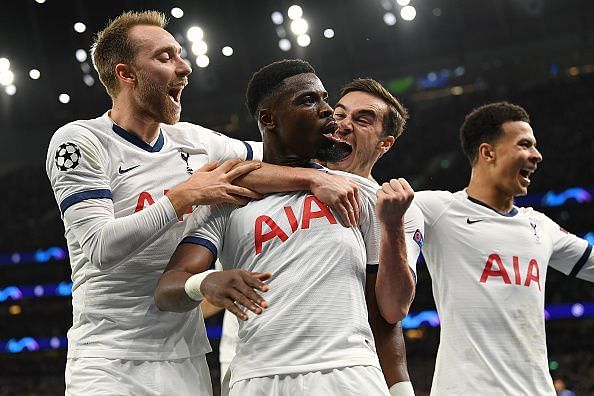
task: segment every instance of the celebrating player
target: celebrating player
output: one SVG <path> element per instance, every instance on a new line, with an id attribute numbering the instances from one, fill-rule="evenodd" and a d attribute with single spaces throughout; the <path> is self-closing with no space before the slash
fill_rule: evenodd
<path id="1" fill-rule="evenodd" d="M 351 175 L 361 186 L 361 213 L 359 226 L 355 228 L 340 227 L 332 211 L 308 193 L 274 194 L 240 208 L 223 204 L 211 206 L 210 211 L 195 211 L 188 225 L 185 237 L 172 258 L 155 291 L 155 298 L 160 309 L 181 310 L 195 308 L 202 294 L 213 304 L 225 307 L 241 318 L 237 353 L 231 365 L 231 395 L 286 394 L 316 394 L 333 395 L 356 394 L 389 395 L 380 369 L 365 306 L 365 272 L 376 272 L 379 260 L 379 228 L 374 213 L 376 186 L 365 179 Z M 256 119 L 263 135 L 265 161 L 292 166 L 315 166 L 310 159 L 337 160 L 332 156 L 348 146 L 332 137 L 337 127 L 323 86 L 308 63 L 294 60 L 276 62 L 263 68 L 252 77 L 247 92 L 248 107 Z M 231 298 L 221 299 L 200 281 L 215 275 L 204 272 L 218 256 L 226 271 L 246 270 L 272 274 L 265 300 L 254 292 L 248 301 L 239 292 L 236 300 L 249 310 L 242 312 Z M 413 194 L 397 182 L 385 185 L 378 195 L 378 213 L 388 213 L 387 208 L 403 214 Z M 383 253 L 382 263 L 390 266 L 398 276 L 413 281 L 406 259 L 406 249 L 403 236 L 390 235 L 393 249 Z M 412 297 L 412 287 L 402 289 L 396 299 L 406 305 L 399 312 L 406 312 Z M 378 220 L 390 227 L 395 218 L 385 215 Z"/>
<path id="2" fill-rule="evenodd" d="M 334 117 L 338 124 L 337 135 L 351 146 L 352 152 L 338 162 L 328 162 L 327 166 L 331 169 L 349 172 L 375 182 L 371 174 L 374 165 L 393 145 L 396 139 L 403 131 L 408 114 L 405 108 L 379 83 L 372 79 L 356 79 L 344 86 L 334 112 Z M 388 323 L 379 313 L 374 295 L 367 296 L 369 320 L 374 335 L 377 351 L 384 376 L 390 389 L 390 394 L 394 396 L 407 396 L 414 395 L 406 364 L 406 353 L 401 324 L 395 325 Z M 235 353 L 238 327 L 237 320 L 229 311 L 225 311 L 223 322 L 223 330 L 219 347 L 219 357 L 221 368 L 221 377 L 225 374 Z M 369 294 L 375 291 L 375 274 L 367 274 L 366 290 Z M 200 307 L 206 310 L 204 315 L 217 313 L 216 307 L 204 300 Z M 414 251 L 408 259 L 413 261 L 409 265 L 414 265 Z"/>
<path id="3" fill-rule="evenodd" d="M 241 204 L 260 196 L 252 188 L 262 193 L 298 188 L 311 190 L 336 209 L 348 224 L 355 224 L 357 215 L 356 186 L 343 178 L 308 169 L 295 169 L 290 174 L 249 162 L 240 164 L 237 158 L 261 160 L 261 144 L 243 143 L 190 123 L 179 123 L 182 93 L 192 70 L 180 55 L 181 47 L 165 29 L 165 18 L 160 12 L 122 13 L 97 35 L 93 48 L 93 61 L 101 80 L 112 100 L 112 109 L 96 119 L 75 121 L 59 129 L 53 136 L 48 149 L 46 169 L 63 217 L 72 269 L 73 291 L 73 324 L 68 334 L 69 344 L 66 377 L 66 394 L 143 394 L 208 395 L 212 392 L 209 374 L 204 355 L 210 348 L 199 311 L 180 314 L 161 312 L 154 306 L 153 291 L 158 278 L 182 236 L 184 215 L 191 212 L 193 206 L 222 202 Z M 259 284 L 260 278 L 252 274 L 231 272 L 220 276 L 227 282 L 215 286 L 222 292 L 232 290 L 229 284 Z M 232 181 L 254 170 L 252 174 L 242 178 L 245 187 L 234 186 Z"/>
<path id="4" fill-rule="evenodd" d="M 472 166 L 472 174 L 467 188 L 454 194 L 443 191 L 416 192 L 415 199 L 425 217 L 425 236 L 423 251 L 432 279 L 434 297 L 441 322 L 440 342 L 431 392 L 434 396 L 447 395 L 556 395 L 548 369 L 544 321 L 544 292 L 547 270 L 550 266 L 568 275 L 594 281 L 594 258 L 590 244 L 564 230 L 546 216 L 530 208 L 519 208 L 514 205 L 513 197 L 526 194 L 532 176 L 542 158 L 538 150 L 528 114 L 519 106 L 504 101 L 479 107 L 468 114 L 460 131 L 462 147 Z"/>
<path id="5" fill-rule="evenodd" d="M 344 171 L 361 176 L 375 183 L 371 173 L 377 161 L 393 146 L 395 141 L 403 131 L 408 114 L 405 108 L 377 81 L 368 78 L 353 80 L 342 88 L 339 100 L 335 107 L 334 116 L 339 126 L 337 134 L 352 146 L 352 152 L 339 162 L 328 162 L 327 166 L 331 169 Z M 394 325 L 386 321 L 378 312 L 374 298 L 368 297 L 369 316 L 383 373 L 389 387 L 391 396 L 413 396 L 414 392 L 407 369 L 406 352 L 401 323 Z M 407 259 L 413 261 L 408 265 L 415 266 L 416 254 L 412 251 Z M 375 276 L 368 275 L 367 282 L 371 284 L 375 283 Z M 367 290 L 375 290 L 368 286 Z"/>

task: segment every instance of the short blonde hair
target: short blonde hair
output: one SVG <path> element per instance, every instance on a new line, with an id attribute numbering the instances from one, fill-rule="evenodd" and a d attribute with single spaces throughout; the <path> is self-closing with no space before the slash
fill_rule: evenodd
<path id="1" fill-rule="evenodd" d="M 99 75 L 100 80 L 105 87 L 109 95 L 113 98 L 118 94 L 119 90 L 115 73 L 115 66 L 120 63 L 128 64 L 132 63 L 136 54 L 136 45 L 130 38 L 128 33 L 131 28 L 138 25 L 150 25 L 165 28 L 168 21 L 163 13 L 156 11 L 144 11 L 140 12 L 128 11 L 108 22 L 107 26 L 96 34 L 91 49 L 93 64 Z"/>

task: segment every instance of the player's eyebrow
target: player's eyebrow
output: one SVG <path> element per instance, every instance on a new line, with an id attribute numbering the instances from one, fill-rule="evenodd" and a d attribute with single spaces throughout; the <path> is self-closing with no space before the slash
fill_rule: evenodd
<path id="1" fill-rule="evenodd" d="M 166 45 L 165 46 L 157 47 L 159 48 L 155 49 L 153 53 L 155 54 L 159 54 L 165 52 L 175 53 L 177 54 L 181 53 L 182 48 L 180 47 L 182 46 Z"/>
<path id="2" fill-rule="evenodd" d="M 358 110 L 354 113 L 358 116 L 369 116 L 375 119 L 377 117 L 377 113 L 373 110 L 369 109 L 360 109 L 362 110 Z"/>

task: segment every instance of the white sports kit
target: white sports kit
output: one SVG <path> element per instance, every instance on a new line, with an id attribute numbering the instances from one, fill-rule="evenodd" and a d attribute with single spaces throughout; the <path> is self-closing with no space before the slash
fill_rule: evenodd
<path id="1" fill-rule="evenodd" d="M 259 316 L 248 312 L 249 320 L 240 323 L 237 353 L 231 365 L 231 395 L 250 390 L 260 395 L 256 380 L 252 388 L 248 381 L 253 378 L 270 377 L 266 384 L 277 383 L 274 376 L 315 372 L 331 372 L 335 369 L 357 366 L 371 366 L 379 372 L 380 368 L 368 319 L 364 293 L 366 272 L 376 272 L 379 260 L 379 226 L 374 214 L 375 194 L 378 186 L 366 179 L 346 173 L 329 171 L 352 179 L 359 183 L 361 199 L 361 220 L 358 228 L 348 228 L 341 225 L 339 219 L 328 207 L 307 192 L 272 194 L 241 207 L 222 204 L 196 210 L 188 222 L 184 242 L 199 244 L 211 250 L 215 259 L 219 257 L 224 269 L 243 268 L 249 271 L 271 272 L 270 291 L 264 295 L 270 306 Z M 420 246 L 412 237 L 423 224 L 418 209 L 412 206 L 405 221 L 409 264 L 413 273 Z M 369 378 L 371 389 L 380 389 L 380 394 L 387 394 L 388 390 L 381 375 Z M 288 386 L 282 380 L 279 386 Z M 299 386 L 299 380 L 291 385 Z M 363 383 L 358 391 L 366 387 Z"/>
<path id="2" fill-rule="evenodd" d="M 170 361 L 203 355 L 211 350 L 199 309 L 184 313 L 161 312 L 154 306 L 153 295 L 155 285 L 181 238 L 184 227 L 183 218 L 178 219 L 166 193 L 169 189 L 184 181 L 195 171 L 207 163 L 235 158 L 262 160 L 262 146 L 229 138 L 199 126 L 182 122 L 172 125 L 163 125 L 156 140 L 149 145 L 116 125 L 106 113 L 99 118 L 73 122 L 59 129 L 53 136 L 49 145 L 46 168 L 56 199 L 62 213 L 72 269 L 73 291 L 73 324 L 68 333 L 68 359 L 91 358 L 152 361 Z M 135 394 L 149 394 L 143 389 Z"/>
<path id="3" fill-rule="evenodd" d="M 594 260 L 589 243 L 565 231 L 545 215 L 530 208 L 514 207 L 510 213 L 504 215 L 470 197 L 463 190 L 453 194 L 445 191 L 423 191 L 415 193 L 414 201 L 424 216 L 425 237 L 423 251 L 432 280 L 433 293 L 441 322 L 441 334 L 431 395 L 494 395 L 555 395 L 548 367 L 544 320 L 544 290 L 547 271 L 550 266 L 566 274 L 590 281 L 594 281 Z"/>

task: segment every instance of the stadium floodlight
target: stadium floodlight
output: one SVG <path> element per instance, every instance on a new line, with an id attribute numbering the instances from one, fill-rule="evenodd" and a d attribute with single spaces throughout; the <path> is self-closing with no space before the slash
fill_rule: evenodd
<path id="1" fill-rule="evenodd" d="M 306 47 L 310 45 L 311 41 L 311 39 L 309 35 L 305 34 L 302 34 L 297 37 L 297 44 L 302 47 Z"/>
<path id="2" fill-rule="evenodd" d="M 233 55 L 234 51 L 232 47 L 228 46 L 226 46 L 222 48 L 222 53 L 223 55 L 228 57 Z"/>
<path id="3" fill-rule="evenodd" d="M 68 94 L 64 93 L 61 93 L 58 98 L 61 103 L 65 104 L 69 103 L 70 99 L 70 96 Z"/>
<path id="4" fill-rule="evenodd" d="M 11 96 L 15 95 L 16 91 L 16 86 L 13 84 L 11 84 L 5 87 L 5 93 L 10 96 Z"/>
<path id="5" fill-rule="evenodd" d="M 290 27 L 291 27 L 291 31 L 296 35 L 301 35 L 305 34 L 308 30 L 308 24 L 306 20 L 301 18 L 300 19 L 296 19 L 292 21 Z"/>
<path id="6" fill-rule="evenodd" d="M 284 38 L 281 38 L 278 43 L 279 47 L 282 51 L 286 52 L 290 50 L 292 46 L 290 41 L 288 39 Z"/>
<path id="7" fill-rule="evenodd" d="M 210 61 L 209 57 L 206 55 L 199 55 L 196 59 L 196 63 L 198 67 L 202 68 L 206 68 L 209 65 Z"/>
<path id="8" fill-rule="evenodd" d="M 0 72 L 7 70 L 10 68 L 10 61 L 6 58 L 0 58 Z"/>
<path id="9" fill-rule="evenodd" d="M 410 1 L 411 0 L 397 0 L 397 3 L 401 6 L 405 6 L 409 5 Z"/>
<path id="10" fill-rule="evenodd" d="M 383 20 L 386 25 L 390 26 L 394 26 L 396 23 L 396 16 L 391 12 L 386 12 L 383 16 Z"/>
<path id="11" fill-rule="evenodd" d="M 38 3 L 41 4 L 45 3 L 46 0 L 34 0 Z"/>
<path id="12" fill-rule="evenodd" d="M 5 86 L 11 85 L 13 83 L 14 79 L 14 75 L 12 71 L 10 70 L 2 70 L 4 71 L 0 71 L 0 85 Z"/>
<path id="13" fill-rule="evenodd" d="M 272 22 L 276 25 L 280 25 L 284 22 L 284 18 L 281 12 L 275 11 L 271 14 L 271 16 Z"/>
<path id="14" fill-rule="evenodd" d="M 81 63 L 86 61 L 87 59 L 87 52 L 83 49 L 77 49 L 75 53 L 75 56 L 77 60 Z"/>
<path id="15" fill-rule="evenodd" d="M 330 39 L 334 37 L 335 33 L 333 29 L 329 28 L 324 30 L 323 34 L 325 38 Z"/>
<path id="16" fill-rule="evenodd" d="M 203 55 L 207 53 L 208 46 L 207 46 L 206 42 L 202 41 L 197 41 L 192 44 L 192 52 L 197 56 Z"/>
<path id="17" fill-rule="evenodd" d="M 36 69 L 32 69 L 29 71 L 29 75 L 31 79 L 36 80 L 40 78 L 40 71 Z"/>
<path id="18" fill-rule="evenodd" d="M 171 14 L 174 18 L 178 19 L 183 17 L 184 13 L 184 12 L 181 8 L 177 7 L 175 7 L 171 9 Z"/>
<path id="19" fill-rule="evenodd" d="M 82 33 L 86 31 L 86 26 L 84 23 L 80 22 L 76 22 L 74 25 L 74 30 L 78 33 Z"/>
<path id="20" fill-rule="evenodd" d="M 288 8 L 288 15 L 290 19 L 294 20 L 299 19 L 302 17 L 303 13 L 303 11 L 301 7 L 297 5 L 293 5 Z"/>
<path id="21" fill-rule="evenodd" d="M 86 73 L 83 77 L 83 81 L 86 85 L 90 87 L 94 85 L 95 81 L 95 80 L 91 75 L 87 74 Z"/>
<path id="22" fill-rule="evenodd" d="M 189 28 L 187 32 L 187 38 L 192 42 L 194 42 L 201 41 L 204 35 L 203 31 L 200 27 L 196 26 L 192 26 L 194 27 Z"/>
<path id="23" fill-rule="evenodd" d="M 403 20 L 409 21 L 413 20 L 416 16 L 416 9 L 412 6 L 406 6 L 401 9 L 401 10 L 400 14 Z"/>

